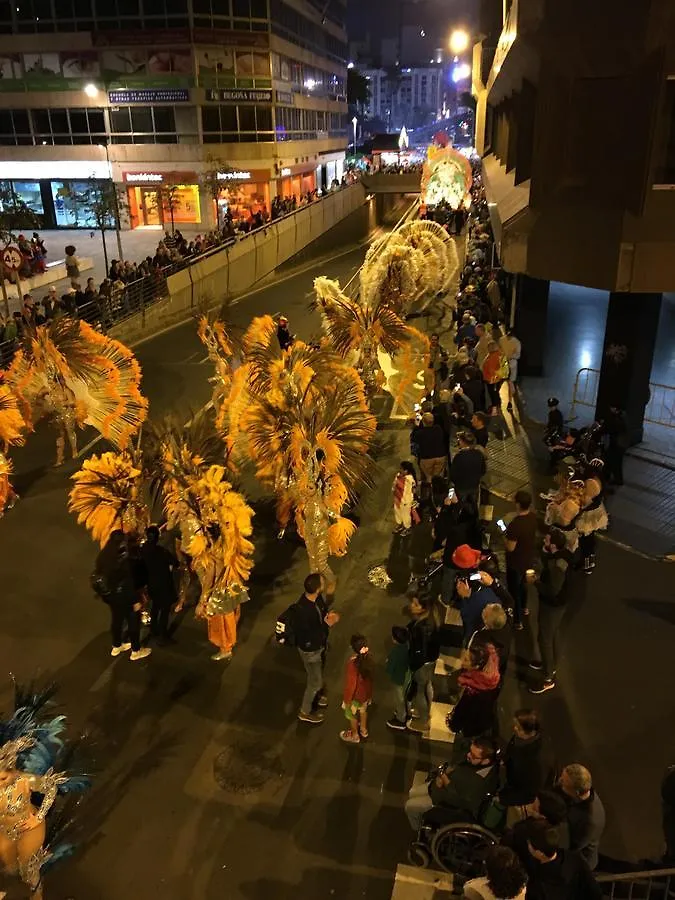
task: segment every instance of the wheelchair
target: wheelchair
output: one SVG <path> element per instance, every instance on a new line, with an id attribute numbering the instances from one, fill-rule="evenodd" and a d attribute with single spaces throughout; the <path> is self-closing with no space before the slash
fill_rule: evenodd
<path id="1" fill-rule="evenodd" d="M 500 842 L 500 832 L 505 828 L 506 810 L 497 803 L 495 794 L 487 794 L 482 803 L 476 819 L 472 820 L 464 812 L 442 807 L 435 807 L 424 815 L 417 837 L 409 846 L 407 857 L 410 864 L 422 868 L 432 865 L 455 876 L 455 883 L 460 886 L 467 880 L 483 874 L 485 857 L 490 848 Z M 429 772 L 425 780 L 427 784 L 440 775 L 449 767 L 447 762 Z"/>

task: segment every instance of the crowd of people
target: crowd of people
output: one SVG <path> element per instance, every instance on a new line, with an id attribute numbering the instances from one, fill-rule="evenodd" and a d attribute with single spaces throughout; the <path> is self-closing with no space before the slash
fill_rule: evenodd
<path id="1" fill-rule="evenodd" d="M 22 233 L 17 236 L 16 245 L 21 255 L 21 263 L 18 269 L 18 274 L 20 278 L 27 278 L 44 273 L 46 269 L 47 261 L 47 250 L 44 242 L 38 232 L 33 232 L 30 240 Z M 11 280 L 9 272 L 5 271 L 2 273 L 5 280 Z"/>

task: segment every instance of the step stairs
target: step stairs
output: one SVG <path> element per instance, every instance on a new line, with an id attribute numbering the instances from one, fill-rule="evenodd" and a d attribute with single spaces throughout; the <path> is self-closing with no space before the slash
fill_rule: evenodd
<path id="1" fill-rule="evenodd" d="M 408 865 L 398 865 L 391 900 L 444 900 L 452 895 L 453 885 L 453 878 L 451 874 L 428 869 L 424 869 Z"/>
<path id="2" fill-rule="evenodd" d="M 431 705 L 429 730 L 423 735 L 424 739 L 436 742 L 450 744 L 454 743 L 454 735 L 448 728 L 446 722 L 447 717 L 452 711 L 454 707 L 452 704 L 435 699 Z M 443 648 L 436 664 L 435 673 L 438 679 L 445 678 L 449 671 L 458 669 L 460 665 L 459 648 Z M 445 625 L 461 627 L 462 623 L 459 610 L 454 607 L 447 607 L 445 618 Z"/>

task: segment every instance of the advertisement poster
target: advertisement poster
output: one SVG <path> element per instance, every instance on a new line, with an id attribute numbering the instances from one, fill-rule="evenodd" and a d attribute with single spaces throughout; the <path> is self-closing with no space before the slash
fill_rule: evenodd
<path id="1" fill-rule="evenodd" d="M 235 64 L 234 59 L 234 52 L 231 48 L 225 47 L 212 47 L 214 48 L 199 49 L 197 52 L 197 61 L 198 69 L 200 74 L 222 74 L 233 77 Z"/>
<path id="2" fill-rule="evenodd" d="M 74 51 L 72 52 L 61 52 L 60 58 L 62 73 L 65 78 L 95 78 L 100 76 L 101 72 L 99 58 L 99 54 L 95 51 Z"/>

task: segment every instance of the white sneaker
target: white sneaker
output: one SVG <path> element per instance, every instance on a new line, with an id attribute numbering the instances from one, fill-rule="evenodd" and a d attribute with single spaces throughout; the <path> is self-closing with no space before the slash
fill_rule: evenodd
<path id="1" fill-rule="evenodd" d="M 232 658 L 232 651 L 219 651 L 219 652 L 211 656 L 211 660 L 217 661 L 228 660 Z"/>
<path id="2" fill-rule="evenodd" d="M 116 647 L 114 646 L 111 651 L 111 656 L 115 657 L 119 655 L 123 652 L 129 651 L 131 648 L 131 643 L 124 643 L 121 645 Z"/>
<path id="3" fill-rule="evenodd" d="M 145 658 L 152 653 L 152 649 L 148 647 L 144 647 L 136 651 L 132 651 L 130 655 L 130 661 L 136 661 Z"/>

